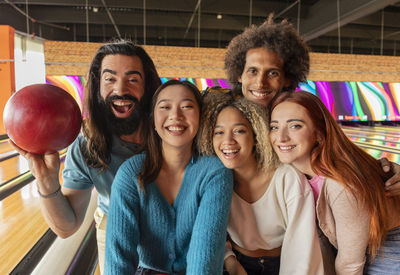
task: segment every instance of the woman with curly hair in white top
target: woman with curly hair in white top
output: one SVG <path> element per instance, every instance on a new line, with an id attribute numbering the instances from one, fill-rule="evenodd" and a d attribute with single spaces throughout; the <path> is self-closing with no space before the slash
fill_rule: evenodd
<path id="1" fill-rule="evenodd" d="M 259 106 L 245 99 L 234 99 L 230 94 L 216 93 L 210 93 L 204 97 L 203 118 L 203 123 L 198 135 L 198 146 L 201 153 L 208 155 L 217 155 L 226 167 L 232 169 L 234 173 L 234 191 L 228 225 L 229 240 L 225 257 L 225 269 L 231 274 L 323 274 L 322 258 L 316 229 L 314 204 L 312 192 L 304 176 L 291 166 L 279 164 L 268 140 L 268 132 L 264 110 Z"/>

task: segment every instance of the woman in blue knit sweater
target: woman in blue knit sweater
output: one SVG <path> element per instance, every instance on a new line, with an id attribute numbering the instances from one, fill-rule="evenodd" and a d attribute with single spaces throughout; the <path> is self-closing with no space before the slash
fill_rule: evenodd
<path id="1" fill-rule="evenodd" d="M 112 186 L 109 216 L 107 227 L 105 273 L 110 274 L 156 274 L 162 273 L 173 274 L 222 274 L 226 229 L 233 187 L 233 174 L 215 157 L 198 156 L 194 149 L 193 141 L 198 131 L 201 106 L 201 98 L 198 89 L 190 83 L 172 80 L 160 86 L 153 96 L 151 118 L 152 124 L 144 153 L 130 158 L 120 167 Z"/>

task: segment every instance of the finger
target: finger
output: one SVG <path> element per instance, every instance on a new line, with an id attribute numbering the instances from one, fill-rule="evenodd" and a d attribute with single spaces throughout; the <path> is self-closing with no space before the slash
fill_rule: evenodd
<path id="1" fill-rule="evenodd" d="M 379 160 L 381 164 L 381 166 L 384 172 L 389 172 L 391 168 L 391 163 L 387 158 L 383 158 Z"/>
<path id="2" fill-rule="evenodd" d="M 385 192 L 385 195 L 388 197 L 393 197 L 400 196 L 400 191 L 396 190 L 397 191 L 389 191 Z"/>
<path id="3" fill-rule="evenodd" d="M 23 156 L 28 153 L 28 152 L 24 150 L 17 145 L 10 139 L 9 138 L 9 142 L 12 147 L 21 155 Z"/>
<path id="4" fill-rule="evenodd" d="M 400 176 L 399 174 L 395 174 L 385 182 L 385 186 L 386 188 L 391 186 L 399 182 L 400 182 Z"/>

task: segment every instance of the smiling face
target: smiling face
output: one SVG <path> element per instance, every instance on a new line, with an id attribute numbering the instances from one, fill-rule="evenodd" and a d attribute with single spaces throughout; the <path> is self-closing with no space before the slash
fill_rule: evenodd
<path id="1" fill-rule="evenodd" d="M 171 85 L 164 88 L 158 95 L 154 111 L 154 120 L 155 128 L 162 141 L 163 149 L 167 146 L 177 148 L 185 148 L 191 150 L 191 146 L 194 138 L 198 130 L 199 124 L 199 107 L 195 97 L 189 89 L 182 85 Z"/>
<path id="2" fill-rule="evenodd" d="M 279 104 L 274 108 L 271 115 L 270 132 L 270 139 L 274 149 L 282 163 L 292 163 L 296 168 L 305 174 L 312 176 L 315 175 L 311 168 L 311 152 L 316 142 L 316 134 L 314 125 L 306 109 L 302 106 L 296 103 L 286 101 Z"/>
<path id="3" fill-rule="evenodd" d="M 252 128 L 249 122 L 238 109 L 231 107 L 227 107 L 219 113 L 214 130 L 213 141 L 213 148 L 217 155 L 223 163 L 225 167 L 236 170 L 245 168 L 247 165 L 251 165 L 255 163 L 255 159 L 253 151 L 255 142 Z"/>
<path id="4" fill-rule="evenodd" d="M 249 49 L 246 55 L 246 61 L 244 69 L 238 80 L 242 85 L 242 92 L 245 98 L 258 104 L 266 107 L 269 103 L 271 99 L 285 87 L 289 86 L 290 82 L 285 77 L 283 69 L 283 61 L 274 53 L 264 48 Z"/>
<path id="5" fill-rule="evenodd" d="M 103 58 L 101 68 L 100 91 L 101 97 L 111 105 L 109 105 L 115 117 L 121 118 L 125 118 L 129 117 L 135 108 L 135 106 L 144 94 L 144 86 L 145 84 L 143 67 L 140 58 L 136 56 L 127 56 L 118 54 L 116 55 L 108 55 Z"/>
<path id="6" fill-rule="evenodd" d="M 100 87 L 100 95 L 102 99 L 101 105 L 104 110 L 108 124 L 112 132 L 119 136 L 131 134 L 137 130 L 141 122 L 144 111 L 140 100 L 144 94 L 145 86 L 144 72 L 140 58 L 136 56 L 118 55 L 108 55 L 103 58 L 101 66 Z"/>

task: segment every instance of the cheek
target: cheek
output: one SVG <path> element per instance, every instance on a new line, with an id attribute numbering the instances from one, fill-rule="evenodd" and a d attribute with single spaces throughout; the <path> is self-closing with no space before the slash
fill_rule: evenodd
<path id="1" fill-rule="evenodd" d="M 212 146 L 215 152 L 218 152 L 218 143 L 219 143 L 216 137 L 214 136 L 212 139 Z"/>
<path id="2" fill-rule="evenodd" d="M 269 140 L 271 144 L 274 144 L 275 138 L 275 133 L 274 132 L 270 132 L 269 135 Z"/>
<path id="3" fill-rule="evenodd" d="M 101 98 L 106 99 L 107 95 L 107 89 L 105 84 L 101 82 L 100 83 L 100 94 Z"/>
<path id="4" fill-rule="evenodd" d="M 154 124 L 156 129 L 160 129 L 162 126 L 162 118 L 156 111 L 154 114 Z"/>
<path id="5" fill-rule="evenodd" d="M 145 86 L 141 85 L 138 93 L 137 96 L 139 100 L 143 97 L 145 90 L 144 91 L 144 87 Z"/>
<path id="6" fill-rule="evenodd" d="M 199 127 L 200 121 L 200 117 L 199 112 L 194 112 L 190 117 L 191 123 L 195 129 L 197 131 Z"/>
<path id="7" fill-rule="evenodd" d="M 253 152 L 254 146 L 255 145 L 254 138 L 252 137 L 245 137 L 247 138 L 243 139 L 242 143 L 244 144 L 243 147 L 245 146 L 247 151 L 251 153 Z"/>

